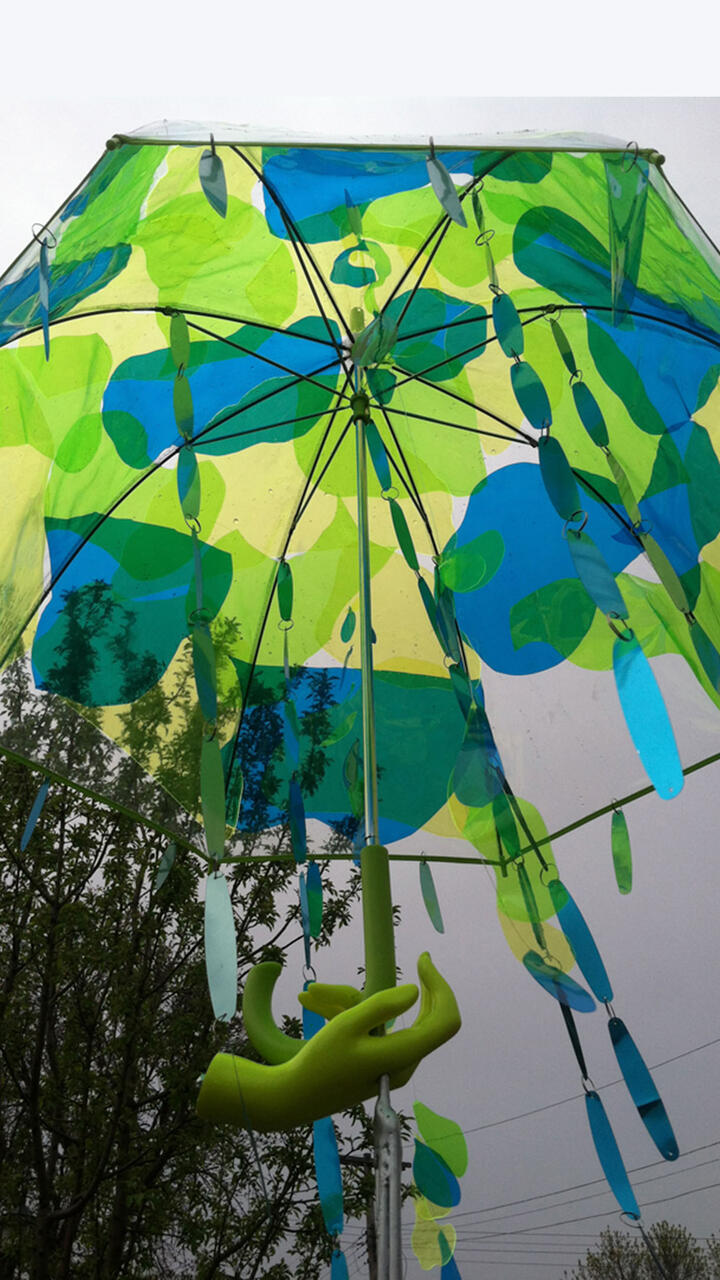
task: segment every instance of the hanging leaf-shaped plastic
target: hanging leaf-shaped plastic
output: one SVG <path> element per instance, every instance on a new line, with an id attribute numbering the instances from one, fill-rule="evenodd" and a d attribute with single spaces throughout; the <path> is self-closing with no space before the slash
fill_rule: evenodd
<path id="1" fill-rule="evenodd" d="M 519 406 L 524 416 L 533 427 L 539 431 L 551 425 L 552 417 L 548 396 L 544 386 L 535 370 L 524 360 L 512 364 L 510 369 L 512 388 Z"/>
<path id="2" fill-rule="evenodd" d="M 420 1134 L 427 1146 L 440 1155 L 453 1174 L 459 1178 L 466 1172 L 468 1161 L 467 1143 L 463 1131 L 456 1122 L 438 1114 L 421 1102 L 417 1101 L 412 1105 Z"/>
<path id="3" fill-rule="evenodd" d="M 297 768 L 300 761 L 299 738 L 299 729 L 295 707 L 291 699 L 287 698 L 284 703 L 283 730 L 283 740 L 287 759 Z"/>
<path id="4" fill-rule="evenodd" d="M 184 373 L 178 373 L 173 384 L 173 406 L 176 424 L 179 434 L 186 439 L 190 439 L 193 433 L 194 419 L 194 410 L 191 390 L 189 382 Z"/>
<path id="5" fill-rule="evenodd" d="M 176 859 L 176 846 L 173 842 L 169 842 L 164 851 L 156 870 L 154 882 L 154 889 L 157 891 L 165 881 Z"/>
<path id="6" fill-rule="evenodd" d="M 647 775 L 660 796 L 665 799 L 670 799 L 681 791 L 684 779 L 672 728 L 662 696 L 649 663 L 636 639 L 632 636 L 626 640 L 618 638 L 613 646 L 613 666 L 619 699 L 629 732 Z"/>
<path id="7" fill-rule="evenodd" d="M 519 882 L 527 919 L 532 929 L 533 935 L 538 946 L 546 948 L 546 941 L 542 921 L 529 877 L 523 864 L 521 860 L 514 866 Z"/>
<path id="8" fill-rule="evenodd" d="M 622 1210 L 634 1218 L 640 1218 L 640 1211 L 629 1181 L 613 1132 L 601 1101 L 597 1093 L 589 1090 L 585 1097 L 586 1108 L 592 1137 L 600 1163 L 611 1190 Z"/>
<path id="9" fill-rule="evenodd" d="M 454 1256 L 450 1260 L 442 1265 L 440 1280 L 462 1280 L 461 1275 L 459 1271 Z"/>
<path id="10" fill-rule="evenodd" d="M 582 987 L 566 974 L 555 966 L 543 960 L 539 954 L 529 950 L 523 957 L 523 963 L 530 974 L 548 993 L 561 1003 L 565 1004 L 579 1012 L 592 1012 L 596 1007 L 592 996 Z"/>
<path id="11" fill-rule="evenodd" d="M 557 321 L 551 320 L 550 325 L 558 350 L 569 373 L 573 376 L 577 371 L 576 362 L 571 347 L 563 329 Z"/>
<path id="12" fill-rule="evenodd" d="M 397 381 L 395 375 L 388 368 L 368 368 L 367 373 L 367 383 L 369 392 L 377 404 L 386 405 L 390 403 Z"/>
<path id="13" fill-rule="evenodd" d="M 426 160 L 428 175 L 434 192 L 446 214 L 461 227 L 467 227 L 467 222 L 455 186 L 447 169 L 437 156 L 431 139 L 430 148 L 430 154 Z"/>
<path id="14" fill-rule="evenodd" d="M 602 447 L 608 445 L 608 433 L 602 413 L 593 395 L 582 381 L 575 381 L 572 385 L 573 395 L 577 412 L 586 431 L 597 446 Z"/>
<path id="15" fill-rule="evenodd" d="M 236 830 L 238 823 L 239 811 L 244 789 L 244 775 L 237 759 L 232 766 L 230 776 L 226 784 L 226 796 L 225 817 L 226 825 Z"/>
<path id="16" fill-rule="evenodd" d="M 472 701 L 472 687 L 467 673 L 459 663 L 453 663 L 449 668 L 449 672 L 453 689 L 455 693 L 463 718 L 466 722 L 470 712 Z"/>
<path id="17" fill-rule="evenodd" d="M 541 437 L 538 443 L 538 449 L 541 474 L 544 486 L 551 502 L 558 513 L 565 520 L 572 520 L 582 508 L 575 479 L 562 447 L 557 439 L 551 436 Z"/>
<path id="18" fill-rule="evenodd" d="M 295 777 L 291 777 L 289 788 L 289 819 L 293 854 L 296 862 L 300 863 L 306 861 L 307 851 L 307 842 L 304 804 L 300 787 Z"/>
<path id="19" fill-rule="evenodd" d="M 641 513 L 637 505 L 629 479 L 624 469 L 609 449 L 606 449 L 606 458 L 611 471 L 622 503 L 633 525 L 639 525 L 642 520 Z"/>
<path id="20" fill-rule="evenodd" d="M 505 553 L 504 540 L 497 530 L 488 530 L 461 546 L 457 546 L 456 535 L 453 535 L 443 550 L 438 561 L 438 573 L 444 586 L 455 592 L 464 593 L 471 592 L 486 584 L 492 579 L 502 563 Z"/>
<path id="21" fill-rule="evenodd" d="M 225 797 L 223 765 L 217 735 L 203 738 L 201 750 L 201 803 L 208 851 L 212 858 L 221 859 L 224 852 L 225 830 Z"/>
<path id="22" fill-rule="evenodd" d="M 510 296 L 504 292 L 493 296 L 492 311 L 493 324 L 498 342 L 504 354 L 510 358 L 522 356 L 524 348 L 524 338 L 522 326 L 517 310 Z"/>
<path id="23" fill-rule="evenodd" d="M 392 480 L 390 466 L 384 445 L 374 422 L 370 419 L 365 426 L 366 440 L 374 469 L 382 491 L 386 491 L 392 489 Z"/>
<path id="24" fill-rule="evenodd" d="M 200 474 L 194 449 L 188 446 L 181 448 L 177 456 L 177 470 L 176 474 L 178 495 L 183 514 L 188 520 L 196 520 L 200 512 L 201 492 Z"/>
<path id="25" fill-rule="evenodd" d="M 493 798 L 493 816 L 498 834 L 509 859 L 516 859 L 520 852 L 520 844 L 516 821 L 509 799 L 503 789 Z"/>
<path id="26" fill-rule="evenodd" d="M 553 879 L 547 885 L 559 923 L 574 952 L 577 963 L 593 993 L 599 1001 L 605 1002 L 613 999 L 612 988 L 604 965 L 595 942 L 582 914 L 568 890 L 559 879 Z"/>
<path id="27" fill-rule="evenodd" d="M 356 616 L 352 608 L 349 608 L 341 626 L 340 637 L 344 643 L 348 643 L 354 634 L 356 622 Z"/>
<path id="28" fill-rule="evenodd" d="M 43 240 L 40 245 L 39 259 L 38 296 L 43 335 L 44 349 L 46 361 L 49 360 L 50 345 L 49 340 L 49 259 L 47 242 Z"/>
<path id="29" fill-rule="evenodd" d="M 317 862 L 311 861 L 308 866 L 307 881 L 309 924 L 310 933 L 313 938 L 317 938 L 320 934 L 322 925 L 323 898 L 321 872 Z"/>
<path id="30" fill-rule="evenodd" d="M 237 972 L 237 950 L 235 926 L 228 884 L 224 875 L 212 873 L 205 878 L 205 954 L 208 983 L 214 1015 L 218 1020 L 230 1020 L 236 1012 L 238 979 Z"/>
<path id="31" fill-rule="evenodd" d="M 690 606 L 682 583 L 667 556 L 657 542 L 651 535 L 640 532 L 639 537 L 650 562 L 673 604 L 683 613 L 688 613 Z"/>
<path id="32" fill-rule="evenodd" d="M 200 158 L 199 167 L 199 178 L 202 189 L 210 205 L 221 217 L 225 217 L 227 210 L 227 188 L 223 162 L 214 147 L 209 150 L 204 150 Z"/>
<path id="33" fill-rule="evenodd" d="M 434 1204 L 448 1208 L 454 1207 L 460 1202 L 461 1194 L 459 1185 L 455 1176 L 443 1158 L 429 1147 L 416 1139 L 413 1166 L 413 1178 L 420 1191 Z"/>
<path id="34" fill-rule="evenodd" d="M 443 646 L 447 655 L 456 664 L 461 662 L 458 634 L 454 603 L 453 593 L 444 586 L 436 568 L 435 577 L 435 597 L 437 609 L 437 619 L 442 639 Z"/>
<path id="35" fill-rule="evenodd" d="M 611 614 L 619 618 L 627 618 L 628 610 L 618 588 L 613 574 L 602 554 L 590 537 L 583 532 L 567 529 L 568 546 L 578 577 L 596 606 L 605 614 Z"/>
<path id="36" fill-rule="evenodd" d="M 285 560 L 281 560 L 278 568 L 277 583 L 278 606 L 282 620 L 288 622 L 292 620 L 293 602 L 293 583 L 291 567 Z"/>
<path id="37" fill-rule="evenodd" d="M 331 1257 L 331 1275 L 330 1280 L 348 1280 L 349 1276 L 346 1258 L 343 1252 L 339 1249 L 335 1248 Z"/>
<path id="38" fill-rule="evenodd" d="M 32 806 L 31 810 L 24 828 L 20 843 L 20 849 L 22 853 L 25 850 L 30 840 L 45 803 L 50 785 L 50 779 L 46 778 L 41 784 Z"/>
<path id="39" fill-rule="evenodd" d="M 444 933 L 444 925 L 435 887 L 431 869 L 428 863 L 424 859 L 420 861 L 419 868 L 421 891 L 424 903 L 430 920 L 437 932 Z"/>
<path id="40" fill-rule="evenodd" d="M 343 1192 L 340 1161 L 335 1130 L 331 1117 L 327 1117 L 313 1123 L 313 1143 L 315 1170 L 322 1213 L 326 1229 L 330 1237 L 342 1233 L 344 1220 L 343 1207 Z"/>
<path id="41" fill-rule="evenodd" d="M 217 718 L 217 684 L 215 652 L 211 634 L 207 625 L 199 624 L 192 628 L 192 643 L 194 674 L 198 700 L 205 720 L 213 724 Z"/>
<path id="42" fill-rule="evenodd" d="M 301 920 L 305 944 L 305 952 L 306 964 L 310 965 L 310 951 L 309 947 L 310 931 L 309 910 L 306 877 L 304 872 L 300 872 L 298 879 L 299 896 Z"/>
<path id="43" fill-rule="evenodd" d="M 676 1139 L 668 1116 L 649 1071 L 635 1043 L 622 1020 L 613 1016 L 608 1023 L 611 1039 L 618 1063 L 629 1092 L 647 1130 L 661 1155 L 668 1161 L 676 1160 L 679 1153 Z"/>
<path id="44" fill-rule="evenodd" d="M 185 315 L 180 312 L 172 314 L 170 325 L 170 349 L 173 362 L 178 370 L 185 370 L 189 364 L 190 354 L 190 341 L 188 325 Z"/>
<path id="45" fill-rule="evenodd" d="M 720 692 L 720 654 L 699 623 L 695 620 L 690 626 L 690 636 L 702 667 L 711 685 L 716 692 Z"/>
<path id="46" fill-rule="evenodd" d="M 615 877 L 620 894 L 629 894 L 632 887 L 632 863 L 631 848 L 627 823 L 624 813 L 619 810 L 615 810 L 612 815 L 611 832 L 611 845 Z"/>
<path id="47" fill-rule="evenodd" d="M 452 787 L 460 802 L 472 808 L 481 808 L 492 801 L 502 789 L 502 768 L 486 714 L 481 708 L 473 705 L 468 719 L 465 736 L 458 755 L 452 779 Z"/>
<path id="48" fill-rule="evenodd" d="M 407 563 L 412 570 L 417 572 L 419 568 L 417 557 L 407 523 L 404 513 L 401 507 L 394 499 L 390 499 L 390 508 L 392 521 L 399 547 Z"/>

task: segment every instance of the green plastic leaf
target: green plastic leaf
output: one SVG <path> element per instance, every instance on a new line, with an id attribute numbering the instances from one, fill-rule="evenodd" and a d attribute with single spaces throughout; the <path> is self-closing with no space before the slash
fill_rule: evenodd
<path id="1" fill-rule="evenodd" d="M 463 1131 L 456 1122 L 433 1111 L 422 1102 L 416 1101 L 413 1105 L 413 1109 L 420 1134 L 426 1144 L 441 1157 L 454 1175 L 459 1178 L 466 1172 L 468 1163 L 468 1152 L 466 1140 Z"/>
<path id="2" fill-rule="evenodd" d="M 552 417 L 550 405 L 545 387 L 535 370 L 524 360 L 512 364 L 510 370 L 512 388 L 519 406 L 524 416 L 531 425 L 539 431 L 551 425 Z"/>
<path id="3" fill-rule="evenodd" d="M 201 806 L 208 850 L 211 857 L 221 859 L 224 851 L 225 835 L 225 794 L 223 766 L 217 735 L 210 738 L 203 737 L 201 752 Z"/>
<path id="4" fill-rule="evenodd" d="M 452 537 L 442 552 L 438 561 L 438 574 L 443 585 L 454 592 L 465 593 L 473 591 L 487 584 L 497 572 L 504 558 L 505 548 L 501 534 L 495 530 L 488 530 L 460 547 L 456 546 L 456 534 Z"/>
<path id="5" fill-rule="evenodd" d="M 561 445 L 557 439 L 551 436 L 541 437 L 538 443 L 539 458 L 542 480 L 549 498 L 559 515 L 565 520 L 570 520 L 582 510 L 576 481 Z"/>
<path id="6" fill-rule="evenodd" d="M 546 941 L 538 906 L 528 874 L 523 864 L 519 861 L 515 864 L 524 905 L 527 920 L 530 924 L 537 944 L 542 948 L 546 949 Z"/>
<path id="7" fill-rule="evenodd" d="M 230 776 L 226 785 L 225 823 L 235 830 L 238 824 L 239 812 L 244 789 L 244 776 L 238 762 L 236 760 L 232 766 Z"/>
<path id="8" fill-rule="evenodd" d="M 415 1183 L 423 1195 L 433 1204 L 449 1209 L 458 1205 L 461 1197 L 460 1188 L 456 1178 L 443 1157 L 424 1143 L 416 1139 L 413 1166 L 413 1176 Z"/>
<path id="9" fill-rule="evenodd" d="M 178 373 L 175 379 L 173 389 L 173 406 L 176 424 L 179 434 L 186 439 L 192 438 L 194 426 L 194 412 L 192 394 L 189 382 L 184 373 Z"/>
<path id="10" fill-rule="evenodd" d="M 389 502 L 392 521 L 400 550 L 408 565 L 413 571 L 418 572 L 419 564 L 405 516 L 401 507 L 393 498 Z"/>
<path id="11" fill-rule="evenodd" d="M 25 850 L 30 840 L 45 803 L 50 785 L 50 779 L 46 778 L 42 782 L 34 801 L 21 838 L 20 845 L 21 853 Z"/>
<path id="12" fill-rule="evenodd" d="M 169 842 L 165 849 L 159 862 L 157 868 L 154 881 L 154 889 L 157 891 L 164 883 L 175 861 L 177 850 L 174 842 Z"/>
<path id="13" fill-rule="evenodd" d="M 611 830 L 611 845 L 615 877 L 620 894 L 630 894 L 632 887 L 632 878 L 633 874 L 631 848 L 627 823 L 624 813 L 620 810 L 615 810 L 612 815 Z"/>
<path id="14" fill-rule="evenodd" d="M 238 980 L 237 967 L 237 947 L 235 925 L 227 880 L 222 873 L 210 873 L 205 880 L 205 958 L 208 983 L 214 1015 L 217 1020 L 229 1021 L 236 1013 Z"/>
<path id="15" fill-rule="evenodd" d="M 366 440 L 372 463 L 382 492 L 392 489 L 392 480 L 390 466 L 385 448 L 376 425 L 372 420 L 366 422 L 365 429 Z"/>
<path id="16" fill-rule="evenodd" d="M 642 519 L 640 511 L 635 499 L 630 482 L 624 469 L 611 452 L 607 450 L 606 457 L 622 503 L 631 521 L 635 525 L 640 524 Z M 597 444 L 603 441 L 596 441 Z"/>
<path id="17" fill-rule="evenodd" d="M 720 692 L 720 654 L 699 623 L 695 620 L 690 626 L 690 636 L 702 667 L 711 685 L 716 692 Z"/>
<path id="18" fill-rule="evenodd" d="M 437 611 L 437 620 L 446 654 L 456 664 L 461 661 L 453 593 L 443 585 L 442 581 L 436 568 L 435 575 L 435 599 Z"/>
<path id="19" fill-rule="evenodd" d="M 185 314 L 178 312 L 172 315 L 170 325 L 170 349 L 173 360 L 177 369 L 182 370 L 187 368 L 190 358 L 190 342 L 189 331 Z"/>
<path id="20" fill-rule="evenodd" d="M 294 775 L 289 782 L 289 821 L 293 854 L 296 862 L 301 863 L 305 861 L 307 856 L 307 842 L 305 812 L 301 789 Z"/>
<path id="21" fill-rule="evenodd" d="M 356 623 L 356 616 L 352 608 L 348 607 L 347 613 L 341 627 L 340 638 L 344 643 L 348 643 L 354 634 Z"/>
<path id="22" fill-rule="evenodd" d="M 421 860 L 419 866 L 420 881 L 422 897 L 431 922 L 437 932 L 444 933 L 444 925 L 430 866 L 425 860 Z"/>
<path id="23" fill-rule="evenodd" d="M 608 435 L 606 425 L 601 410 L 594 397 L 583 381 L 574 381 L 572 387 L 573 395 L 577 412 L 586 431 L 596 445 L 602 447 L 608 445 Z"/>
<path id="24" fill-rule="evenodd" d="M 559 352 L 569 373 L 573 376 L 577 371 L 576 362 L 569 342 L 560 324 L 555 320 L 551 320 L 550 324 L 552 333 L 556 343 Z"/>
<path id="25" fill-rule="evenodd" d="M 500 790 L 493 800 L 493 815 L 498 835 L 509 858 L 513 860 L 519 856 L 520 850 L 520 842 L 515 817 L 505 790 Z"/>
<path id="26" fill-rule="evenodd" d="M 49 267 L 48 246 L 45 240 L 40 243 L 38 286 L 38 296 L 42 327 L 45 357 L 47 362 L 49 358 L 50 343 L 49 338 Z"/>
<path id="27" fill-rule="evenodd" d="M 184 446 L 177 455 L 177 468 L 176 472 L 178 495 L 183 514 L 188 520 L 196 519 L 199 515 L 201 499 L 201 483 L 199 469 L 194 449 Z"/>
<path id="28" fill-rule="evenodd" d="M 351 355 L 354 363 L 361 367 L 366 367 L 375 364 L 379 364 L 392 349 L 397 338 L 397 325 L 387 322 L 383 315 L 379 313 L 357 337 L 351 349 Z"/>
<path id="29" fill-rule="evenodd" d="M 283 559 L 279 565 L 277 579 L 278 606 L 282 620 L 288 622 L 292 620 L 293 602 L 293 583 L 291 566 Z"/>
<path id="30" fill-rule="evenodd" d="M 434 192 L 446 214 L 461 227 L 467 227 L 467 222 L 455 186 L 447 169 L 435 154 L 433 150 L 426 160 L 428 175 Z"/>
<path id="31" fill-rule="evenodd" d="M 524 337 L 522 325 L 516 308 L 510 296 L 504 292 L 494 296 L 492 306 L 493 325 L 498 342 L 504 354 L 510 358 L 522 356 L 524 349 Z"/>
<path id="32" fill-rule="evenodd" d="M 221 217 L 225 217 L 227 210 L 227 188 L 223 163 L 220 157 L 214 150 L 203 150 L 199 164 L 199 178 L 202 189 L 210 205 Z"/>
<path id="33" fill-rule="evenodd" d="M 307 874 L 307 890 L 309 925 L 309 932 L 313 938 L 317 938 L 320 934 L 322 926 L 323 902 L 322 880 L 319 866 L 316 862 L 310 861 Z"/>
<path id="34" fill-rule="evenodd" d="M 665 553 L 654 538 L 650 535 L 640 532 L 639 537 L 650 562 L 673 604 L 683 613 L 688 613 L 690 608 L 684 588 L 676 572 Z"/>
<path id="35" fill-rule="evenodd" d="M 194 673 L 197 695 L 204 719 L 211 724 L 217 720 L 217 683 L 215 650 L 210 630 L 206 624 L 195 624 L 192 630 L 192 648 Z"/>
<path id="36" fill-rule="evenodd" d="M 596 606 L 605 614 L 611 614 L 621 618 L 627 618 L 628 610 L 618 588 L 613 574 L 599 549 L 587 534 L 570 529 L 567 532 L 568 546 L 578 577 Z"/>
<path id="37" fill-rule="evenodd" d="M 472 687 L 467 673 L 460 663 L 452 663 L 449 668 L 449 673 L 455 694 L 465 722 L 469 715 L 473 700 Z"/>
<path id="38" fill-rule="evenodd" d="M 367 373 L 367 383 L 370 394 L 378 404 L 383 405 L 390 403 L 397 381 L 395 376 L 388 368 L 368 368 Z"/>

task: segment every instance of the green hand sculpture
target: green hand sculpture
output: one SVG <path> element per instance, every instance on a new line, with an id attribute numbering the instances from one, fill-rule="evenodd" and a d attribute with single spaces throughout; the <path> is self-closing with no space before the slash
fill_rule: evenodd
<path id="1" fill-rule="evenodd" d="M 420 1060 L 456 1034 L 462 1022 L 452 989 L 435 968 L 427 952 L 417 960 L 422 999 L 418 1015 L 412 1027 L 378 1036 L 371 1033 L 410 1008 L 417 1000 L 418 990 L 414 983 L 379 991 L 363 1000 L 355 988 L 316 984 L 298 997 L 303 1005 L 332 1018 L 310 1041 L 297 1041 L 281 1032 L 273 1024 L 267 1001 L 267 1018 L 255 1016 L 251 1039 L 261 1052 L 269 1049 L 276 1065 L 266 1066 L 231 1054 L 215 1055 L 203 1080 L 197 1104 L 198 1115 L 212 1121 L 229 1121 L 259 1132 L 283 1131 L 338 1112 L 376 1095 L 380 1076 L 388 1074 L 392 1089 L 407 1083 Z M 279 966 L 266 965 L 256 984 L 256 996 L 260 985 L 271 992 Z"/>

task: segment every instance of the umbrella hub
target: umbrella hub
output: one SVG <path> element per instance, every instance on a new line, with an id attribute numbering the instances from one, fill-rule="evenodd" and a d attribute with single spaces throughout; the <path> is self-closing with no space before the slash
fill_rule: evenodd
<path id="1" fill-rule="evenodd" d="M 366 423 L 370 421 L 370 402 L 366 393 L 362 391 L 356 391 L 351 397 L 351 408 L 353 416 L 353 421 L 361 421 Z"/>

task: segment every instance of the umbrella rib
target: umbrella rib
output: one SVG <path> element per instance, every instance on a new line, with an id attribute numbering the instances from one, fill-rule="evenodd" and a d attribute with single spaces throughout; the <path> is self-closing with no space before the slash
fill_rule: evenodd
<path id="1" fill-rule="evenodd" d="M 288 374 L 301 381 L 320 387 L 324 390 L 328 389 L 323 384 L 317 381 L 310 375 L 304 374 L 261 353 L 250 348 L 245 347 L 231 339 L 215 333 L 194 321 L 189 321 L 188 327 L 240 352 Z"/>
<path id="2" fill-rule="evenodd" d="M 288 389 L 291 383 L 267 393 L 251 403 L 234 410 L 224 418 L 207 426 L 189 440 L 172 447 L 167 451 L 163 451 L 161 459 L 156 461 L 123 492 L 97 520 L 75 549 L 71 552 L 43 590 L 21 626 L 19 631 L 7 647 L 0 660 L 1 669 L 16 645 L 17 641 L 70 565 L 92 538 L 97 531 L 114 513 L 128 497 L 188 444 L 196 444 L 198 440 L 203 439 L 217 426 L 273 397 Z M 248 434 L 264 431 L 271 428 L 256 427 L 250 430 Z M 344 386 L 337 394 L 342 397 L 348 377 L 346 373 Z M 333 362 L 324 368 L 334 367 L 337 361 Z"/>
<path id="3" fill-rule="evenodd" d="M 496 333 L 480 342 L 472 345 L 418 371 L 416 375 L 408 375 L 401 381 L 397 383 L 397 387 L 403 386 L 415 376 L 424 376 L 457 360 L 467 355 L 471 355 L 481 351 L 490 344 L 498 341 Z M 521 323 L 523 328 L 527 327 L 538 320 L 544 318 L 542 312 L 530 317 Z M 479 317 L 473 317 L 468 319 L 463 323 L 479 323 Z M 443 328 L 448 329 L 452 325 L 448 325 Z M 408 340 L 404 337 L 401 341 Z"/>
<path id="4" fill-rule="evenodd" d="M 240 438 L 255 433 L 264 432 L 306 421 L 315 421 L 334 412 L 332 408 L 315 413 L 310 413 L 268 424 L 261 427 L 244 429 L 244 431 L 232 432 L 219 436 L 213 435 L 210 443 L 212 444 Z"/>
<path id="5" fill-rule="evenodd" d="M 414 381 L 464 405 L 489 418 L 517 434 L 515 438 L 522 439 L 531 444 L 535 444 L 535 440 L 520 428 L 490 410 L 479 405 L 475 401 L 468 400 L 447 388 L 441 386 L 426 379 L 420 374 L 409 373 L 399 365 L 395 363 L 394 368 L 399 372 L 406 375 L 406 381 Z"/>
<path id="6" fill-rule="evenodd" d="M 270 610 L 276 589 L 279 568 L 278 564 L 272 580 L 253 652 L 247 681 L 243 692 L 241 709 L 226 772 L 226 778 L 230 776 L 234 765 L 250 688 L 254 677 L 260 650 L 265 633 Z M 351 377 L 345 370 L 345 380 L 338 394 L 338 400 L 331 417 L 324 431 L 307 476 L 280 553 L 280 560 L 285 556 L 307 494 L 321 454 L 341 406 L 341 397 Z"/>
<path id="7" fill-rule="evenodd" d="M 350 334 L 350 329 L 315 260 L 274 186 L 266 177 L 262 169 L 258 168 L 237 146 L 231 144 L 230 149 L 247 165 L 264 187 L 274 201 L 292 244 L 308 285 L 331 338 L 340 354 L 341 349 L 335 340 L 329 320 L 310 275 L 305 258 L 311 265 L 346 333 Z"/>
<path id="8" fill-rule="evenodd" d="M 389 406 L 382 406 L 385 412 L 405 418 L 410 418 L 461 431 L 485 437 L 507 441 L 509 443 L 526 443 L 530 447 L 537 447 L 537 442 L 532 439 L 521 440 L 516 436 L 510 436 L 476 427 L 458 423 L 428 415 Z"/>

